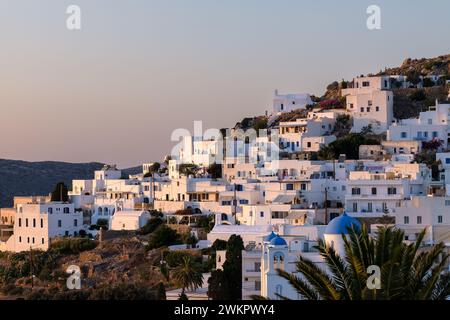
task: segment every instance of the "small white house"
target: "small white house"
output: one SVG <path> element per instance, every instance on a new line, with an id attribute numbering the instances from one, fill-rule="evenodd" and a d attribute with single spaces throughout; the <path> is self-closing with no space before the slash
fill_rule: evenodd
<path id="1" fill-rule="evenodd" d="M 111 224 L 110 229 L 118 231 L 122 230 L 126 230 L 130 231 L 137 230 L 144 226 L 150 218 L 149 211 L 127 210 L 125 211 L 119 211 L 115 213 L 111 220 Z"/>
<path id="2" fill-rule="evenodd" d="M 312 100 L 309 94 L 304 93 L 288 94 L 282 95 L 278 93 L 278 90 L 275 90 L 274 98 L 273 99 L 272 114 L 275 114 L 289 112 L 298 109 L 305 109 L 306 106 L 312 104 Z"/>

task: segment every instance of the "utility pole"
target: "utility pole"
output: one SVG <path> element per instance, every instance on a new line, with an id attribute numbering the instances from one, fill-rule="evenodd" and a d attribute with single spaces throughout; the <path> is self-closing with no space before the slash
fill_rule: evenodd
<path id="1" fill-rule="evenodd" d="M 237 211 L 237 204 L 236 189 L 236 183 L 234 183 L 234 187 L 233 190 L 234 188 L 233 204 L 233 215 L 235 218 Z"/>
<path id="2" fill-rule="evenodd" d="M 31 285 L 32 290 L 34 286 L 33 271 L 33 262 L 32 247 L 30 246 L 29 258 L 30 262 L 30 271 Z"/>
<path id="3" fill-rule="evenodd" d="M 325 189 L 325 224 L 328 224 L 328 210 L 327 195 L 328 191 L 326 186 Z"/>

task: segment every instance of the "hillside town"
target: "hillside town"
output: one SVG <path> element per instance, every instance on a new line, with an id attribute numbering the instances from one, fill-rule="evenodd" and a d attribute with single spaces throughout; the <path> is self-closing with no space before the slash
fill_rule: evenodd
<path id="1" fill-rule="evenodd" d="M 58 185 L 51 195 L 16 196 L 12 208 L 0 208 L 0 249 L 3 253 L 44 252 L 50 250 L 53 244 L 66 239 L 86 238 L 100 243 L 135 238 L 147 248 L 145 254 L 160 254 L 161 247 L 170 252 L 198 253 L 211 262 L 211 266 L 203 271 L 200 281 L 183 285 L 177 285 L 163 279 L 167 298 L 177 299 L 182 295 L 189 299 L 215 298 L 211 288 L 216 273 L 226 268 L 228 242 L 238 236 L 242 242 L 239 259 L 240 298 L 245 300 L 257 297 L 274 300 L 283 297 L 296 300 L 305 298 L 289 281 L 286 274 L 297 274 L 299 256 L 312 262 L 319 269 L 327 270 L 327 260 L 319 248 L 322 243 L 344 258 L 347 253 L 346 239 L 352 230 L 367 230 L 370 236 L 376 236 L 379 226 L 401 229 L 405 245 L 420 241 L 420 250 L 428 251 L 441 242 L 446 255 L 450 252 L 450 82 L 445 75 L 422 76 L 413 80 L 404 75 L 368 75 L 337 83 L 337 96 L 327 99 L 319 99 L 307 93 L 285 93 L 275 90 L 272 103 L 264 115 L 239 122 L 235 127 L 182 136 L 176 148 L 162 162 L 142 163 L 142 173 L 125 176 L 113 163 L 93 173 L 93 179 L 71 181 L 71 186 Z M 396 118 L 394 90 L 411 90 L 413 97 L 419 99 L 425 88 L 442 87 L 448 94 L 447 99 L 436 99 L 414 118 Z M 158 245 L 153 235 L 163 227 L 188 234 L 181 238 L 166 239 Z M 145 238 L 139 235 L 157 220 L 157 224 Z M 449 260 L 442 267 L 443 273 L 450 273 Z"/>

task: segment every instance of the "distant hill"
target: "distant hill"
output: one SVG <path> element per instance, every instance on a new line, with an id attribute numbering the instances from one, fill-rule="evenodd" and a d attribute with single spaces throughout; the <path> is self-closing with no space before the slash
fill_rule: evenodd
<path id="1" fill-rule="evenodd" d="M 102 168 L 104 164 L 95 162 L 89 163 L 73 163 L 46 161 L 44 162 L 30 162 L 15 160 L 0 159 L 0 207 L 8 207 L 12 206 L 14 196 L 29 195 L 46 195 L 50 193 L 58 182 L 63 182 L 70 188 L 72 179 L 92 179 L 94 175 L 94 171 Z M 141 172 L 140 166 L 122 170 L 124 175 L 133 174 Z"/>

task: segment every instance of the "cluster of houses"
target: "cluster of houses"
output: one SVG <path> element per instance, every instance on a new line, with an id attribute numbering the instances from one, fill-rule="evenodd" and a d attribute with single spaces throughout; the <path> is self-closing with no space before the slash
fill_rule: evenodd
<path id="1" fill-rule="evenodd" d="M 114 166 L 106 166 L 94 174 L 94 180 L 73 180 L 68 202 L 51 202 L 48 197 L 15 197 L 13 208 L 1 208 L 0 249 L 17 252 L 32 249 L 46 250 L 54 236 L 76 236 L 101 219 L 106 220 L 111 230 L 136 230 L 144 225 L 150 217 L 149 210 L 158 210 L 168 218 L 175 217 L 177 222 L 186 221 L 185 217 L 205 215 L 214 217 L 214 228 L 206 235 L 209 246 L 217 239 L 226 240 L 233 234 L 240 235 L 244 242 L 242 273 L 244 299 L 256 294 L 275 299 L 280 295 L 295 299 L 299 298 L 286 281 L 277 275 L 278 268 L 293 272 L 297 256 L 302 255 L 321 265 L 323 260 L 314 247 L 321 238 L 342 253 L 342 234 L 346 234 L 348 226 L 357 226 L 367 222 L 373 230 L 388 216 L 390 223 L 405 231 L 405 241 L 414 241 L 420 230 L 427 229 L 423 245 L 427 247 L 443 240 L 450 248 L 450 154 L 447 150 L 450 131 L 450 101 L 438 101 L 416 119 L 396 121 L 393 117 L 393 84 L 408 86 L 406 77 L 379 76 L 355 78 L 348 88 L 341 90 L 345 101 L 345 109 L 317 109 L 308 94 L 275 94 L 269 122 L 284 113 L 299 109 L 305 110 L 305 117 L 273 126 L 270 133 L 241 138 L 236 130 L 231 130 L 230 135 L 218 139 L 186 136 L 177 152 L 157 171 L 153 172 L 151 163 L 144 163 L 142 173 L 122 178 L 122 172 Z M 361 145 L 358 160 L 347 159 L 344 154 L 334 160 L 311 160 L 307 155 L 338 139 L 333 135 L 337 118 L 342 114 L 350 116 L 353 132 L 358 132 L 370 126 L 375 134 L 386 134 L 386 140 L 379 145 Z M 437 174 L 424 163 L 415 163 L 415 155 L 421 151 L 424 142 L 440 141 L 436 154 Z M 207 168 L 220 163 L 221 176 L 213 176 Z M 217 268 L 221 268 L 225 258 L 225 252 L 217 251 Z M 181 168 L 187 164 L 194 165 L 200 170 L 186 174 Z"/>

